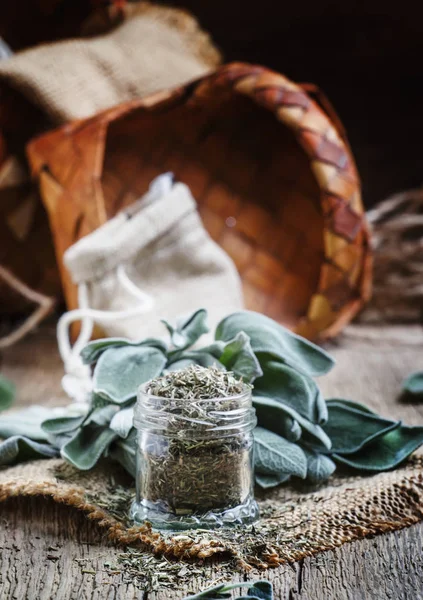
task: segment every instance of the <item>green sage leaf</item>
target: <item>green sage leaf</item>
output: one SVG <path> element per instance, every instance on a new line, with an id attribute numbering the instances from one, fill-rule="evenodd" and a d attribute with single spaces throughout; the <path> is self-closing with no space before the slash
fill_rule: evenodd
<path id="1" fill-rule="evenodd" d="M 423 426 L 411 427 L 401 425 L 367 444 L 357 452 L 347 455 L 336 454 L 332 455 L 333 459 L 338 462 L 349 466 L 360 471 L 369 472 L 376 472 L 387 471 L 395 468 L 403 462 L 418 448 L 423 444 Z"/>
<path id="2" fill-rule="evenodd" d="M 299 423 L 302 425 L 302 431 L 301 442 L 314 451 L 319 452 L 327 453 L 331 448 L 332 443 L 329 437 L 325 432 L 321 426 L 309 422 L 306 420 Z"/>
<path id="3" fill-rule="evenodd" d="M 182 358 L 184 359 L 177 360 L 171 363 L 166 366 L 166 371 L 177 371 L 182 370 L 190 366 L 198 364 L 195 360 L 187 358 Z"/>
<path id="4" fill-rule="evenodd" d="M 234 587 L 229 587 L 223 583 L 192 595 L 184 598 L 184 600 L 224 600 L 232 597 L 230 590 Z"/>
<path id="5" fill-rule="evenodd" d="M 121 404 L 135 398 L 140 385 L 161 374 L 166 364 L 166 356 L 159 350 L 148 346 L 142 347 L 125 346 L 106 350 L 100 357 L 96 365 L 93 378 L 94 388 L 94 393 L 114 403 Z"/>
<path id="6" fill-rule="evenodd" d="M 255 480 L 258 485 L 264 489 L 268 489 L 277 486 L 290 480 L 291 476 L 290 474 L 282 473 L 275 475 L 266 475 L 259 473 L 255 473 Z"/>
<path id="7" fill-rule="evenodd" d="M 352 408 L 359 411 L 375 415 L 376 413 L 367 406 L 361 403 L 346 399 L 336 398 L 332 398 L 326 400 L 327 407 L 329 407 L 333 404 L 337 405 L 341 405 Z"/>
<path id="8" fill-rule="evenodd" d="M 257 398 L 253 397 L 253 403 L 259 425 L 285 438 L 289 441 L 296 442 L 301 438 L 302 430 L 297 420 L 290 414 L 281 410 L 279 403 L 270 399 L 264 398 Z"/>
<path id="9" fill-rule="evenodd" d="M 58 451 L 49 444 L 41 443 L 35 441 L 29 438 L 19 435 L 15 435 L 0 443 L 0 465 L 3 466 L 15 464 L 20 462 L 42 458 L 51 458 L 58 455 Z"/>
<path id="10" fill-rule="evenodd" d="M 109 452 L 110 457 L 120 463 L 127 472 L 135 478 L 137 469 L 136 466 L 136 443 L 137 431 L 133 427 L 126 439 L 117 439 L 111 446 Z"/>
<path id="11" fill-rule="evenodd" d="M 115 415 L 119 410 L 119 406 L 111 404 L 105 406 L 101 406 L 94 408 L 87 418 L 84 424 L 85 425 L 92 423 L 99 426 L 108 426 Z"/>
<path id="12" fill-rule="evenodd" d="M 242 330 L 250 339 L 252 349 L 262 366 L 262 355 L 269 356 L 309 375 L 315 376 L 327 373 L 334 366 L 334 359 L 319 347 L 295 334 L 264 315 L 250 311 L 242 311 L 230 315 L 222 320 L 217 327 L 215 335 L 216 340 L 230 341 Z"/>
<path id="13" fill-rule="evenodd" d="M 331 446 L 331 441 L 329 437 L 319 425 L 313 423 L 282 401 L 253 395 L 253 403 L 259 416 L 258 417 L 259 426 L 263 424 L 260 419 L 266 413 L 265 422 L 272 425 L 268 428 L 278 434 L 283 426 L 283 420 L 287 414 L 297 422 L 301 429 L 301 439 L 305 441 L 310 445 L 317 450 L 330 450 Z"/>
<path id="14" fill-rule="evenodd" d="M 176 349 L 183 350 L 194 344 L 203 334 L 208 333 L 209 329 L 206 322 L 207 320 L 207 311 L 204 309 L 199 309 L 189 316 L 177 319 L 175 327 L 164 320 L 161 321 L 166 327 L 170 334 L 172 343 Z"/>
<path id="15" fill-rule="evenodd" d="M 236 598 L 235 600 L 244 600 L 248 597 L 248 600 L 273 600 L 273 592 L 272 585 L 269 581 L 261 580 L 263 581 L 251 582 L 239 582 L 227 584 L 224 583 L 207 589 L 191 596 L 184 598 L 184 600 L 224 600 L 231 597 L 231 591 L 238 588 L 248 587 L 249 588 L 246 596 Z"/>
<path id="16" fill-rule="evenodd" d="M 240 597 L 236 600 L 246 600 L 244 599 L 253 600 L 273 600 L 273 591 L 272 584 L 268 581 L 263 580 L 255 582 L 248 590 L 246 597 Z"/>
<path id="17" fill-rule="evenodd" d="M 423 400 L 423 372 L 416 372 L 411 375 L 405 379 L 402 386 L 403 392 L 411 396 L 417 400 Z"/>
<path id="18" fill-rule="evenodd" d="M 289 406 L 311 422 L 320 424 L 326 420 L 327 412 L 326 406 L 321 408 L 322 400 L 320 392 L 315 382 L 308 376 L 299 372 L 287 365 L 276 361 L 269 360 L 262 363 L 263 371 L 263 376 L 257 379 L 254 384 L 255 395 L 271 398 Z"/>
<path id="19" fill-rule="evenodd" d="M 263 374 L 260 364 L 253 351 L 251 346 L 249 337 L 241 330 L 232 340 L 227 342 L 219 360 L 225 366 L 228 371 L 234 372 L 234 374 L 248 383 L 252 382 Z"/>
<path id="20" fill-rule="evenodd" d="M 328 418 L 328 408 L 325 400 L 320 390 L 315 383 L 316 389 L 316 395 L 314 405 L 315 412 L 313 422 L 323 426 L 327 422 Z"/>
<path id="21" fill-rule="evenodd" d="M 39 441 L 47 441 L 47 436 L 41 426 L 43 422 L 52 416 L 52 409 L 43 406 L 33 405 L 32 406 L 4 415 L 0 419 L 0 438 L 5 439 L 14 436 L 18 436 Z"/>
<path id="22" fill-rule="evenodd" d="M 15 385 L 11 381 L 0 375 L 0 411 L 4 410 L 10 407 L 14 401 L 16 390 Z"/>
<path id="23" fill-rule="evenodd" d="M 336 465 L 328 456 L 308 449 L 304 449 L 307 459 L 307 480 L 317 483 L 325 481 L 333 474 L 336 469 Z"/>
<path id="24" fill-rule="evenodd" d="M 76 429 L 74 431 L 56 434 L 48 434 L 48 443 L 59 451 L 66 443 L 68 443 L 76 433 Z"/>
<path id="25" fill-rule="evenodd" d="M 183 351 L 173 356 L 171 362 L 167 365 L 166 369 L 170 371 L 179 370 L 191 365 L 199 365 L 208 368 L 214 366 L 222 370 L 226 370 L 216 357 L 209 353 L 202 350 L 196 351 Z"/>
<path id="26" fill-rule="evenodd" d="M 219 360 L 225 348 L 226 344 L 226 342 L 222 341 L 217 341 L 217 340 L 204 347 L 199 349 L 199 352 L 207 352 L 205 353 L 210 354 Z"/>
<path id="27" fill-rule="evenodd" d="M 356 409 L 341 403 L 332 402 L 328 404 L 329 416 L 329 421 L 322 427 L 332 442 L 331 452 L 339 454 L 351 454 L 356 452 L 376 438 L 382 436 L 386 433 L 400 426 L 400 422 L 389 420 L 373 414 Z"/>
<path id="28" fill-rule="evenodd" d="M 255 468 L 258 473 L 271 475 L 282 473 L 294 475 L 302 478 L 306 478 L 307 468 L 307 460 L 305 454 L 301 448 L 297 445 L 268 430 L 261 427 L 257 427 L 254 431 Z"/>
<path id="29" fill-rule="evenodd" d="M 61 449 L 61 456 L 73 465 L 80 470 L 88 470 L 95 466 L 99 459 L 108 449 L 110 445 L 118 436 L 115 432 L 108 428 L 100 427 L 91 425 L 81 428 Z"/>
<path id="30" fill-rule="evenodd" d="M 113 404 L 110 400 L 104 397 L 98 395 L 94 393 L 91 394 L 90 406 L 93 411 L 97 409 L 103 408 L 112 404 Z"/>
<path id="31" fill-rule="evenodd" d="M 146 346 L 158 349 L 163 353 L 167 352 L 168 348 L 167 344 L 163 340 L 156 338 L 149 338 L 139 341 L 134 341 L 124 338 L 104 338 L 89 342 L 81 351 L 81 355 L 82 359 L 85 364 L 91 364 L 97 361 L 106 350 L 125 346 L 140 347 Z"/>
<path id="32" fill-rule="evenodd" d="M 134 406 L 122 409 L 115 414 L 110 423 L 110 429 L 116 432 L 120 438 L 126 438 L 131 430 L 133 426 Z"/>
<path id="33" fill-rule="evenodd" d="M 41 423 L 41 427 L 44 432 L 49 435 L 58 435 L 64 433 L 72 432 L 82 425 L 86 418 L 86 415 L 80 415 L 82 416 L 68 417 L 60 417 L 48 419 Z"/>

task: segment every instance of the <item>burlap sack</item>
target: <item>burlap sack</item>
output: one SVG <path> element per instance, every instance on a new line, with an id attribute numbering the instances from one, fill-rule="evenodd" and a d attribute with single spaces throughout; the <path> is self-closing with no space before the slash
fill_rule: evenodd
<path id="1" fill-rule="evenodd" d="M 208 35 L 200 29 L 196 20 L 187 13 L 177 9 L 156 6 L 143 1 L 133 16 L 110 33 L 91 39 L 76 39 L 44 45 L 19 53 L 6 61 L 0 62 L 0 85 L 5 83 L 20 91 L 32 102 L 36 103 L 57 125 L 70 120 L 92 116 L 97 112 L 127 100 L 150 94 L 164 88 L 170 88 L 204 74 L 215 67 L 220 61 L 220 55 L 211 42 Z"/>

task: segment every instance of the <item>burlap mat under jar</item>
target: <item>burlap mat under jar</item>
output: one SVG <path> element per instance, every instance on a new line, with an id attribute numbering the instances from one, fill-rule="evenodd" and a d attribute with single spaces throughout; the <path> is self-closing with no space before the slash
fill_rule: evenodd
<path id="1" fill-rule="evenodd" d="M 234 557 L 236 563 L 243 568 L 275 566 L 287 561 L 291 562 L 356 539 L 405 527 L 423 519 L 423 457 L 418 453 L 396 471 L 363 477 L 339 472 L 317 490 L 288 484 L 267 492 L 258 492 L 262 517 L 251 533 L 229 534 L 214 532 L 178 536 L 154 534 L 147 527 L 133 528 L 123 519 L 122 504 L 130 500 L 131 492 L 116 486 L 120 483 L 128 484 L 117 466 L 114 472 L 109 463 L 89 472 L 78 472 L 58 459 L 27 463 L 0 471 L 0 502 L 17 495 L 35 496 L 50 496 L 56 501 L 83 511 L 107 531 L 112 540 L 126 544 L 143 543 L 146 550 L 171 557 L 193 559 L 224 555 Z M 353 326 L 348 329 L 331 350 L 337 360 L 337 365 L 331 374 L 320 381 L 326 397 L 340 395 L 364 402 L 383 415 L 401 418 L 409 424 L 421 424 L 423 411 L 418 405 L 407 405 L 397 401 L 402 378 L 420 366 L 423 332 L 419 326 L 381 328 L 364 326 Z M 119 492 L 120 510 L 116 510 L 116 488 Z"/>

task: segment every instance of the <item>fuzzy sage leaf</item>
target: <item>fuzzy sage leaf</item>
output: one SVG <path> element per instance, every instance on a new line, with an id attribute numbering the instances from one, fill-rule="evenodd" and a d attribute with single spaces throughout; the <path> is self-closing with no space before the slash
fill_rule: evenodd
<path id="1" fill-rule="evenodd" d="M 282 473 L 287 473 L 297 476 L 301 478 L 305 478 L 307 473 L 307 460 L 305 454 L 301 448 L 297 445 L 268 430 L 258 426 L 254 431 L 255 453 L 255 469 L 259 473 L 270 475 Z"/>
<path id="2" fill-rule="evenodd" d="M 182 370 L 190 366 L 198 364 L 195 360 L 188 358 L 182 358 L 180 359 L 175 361 L 171 363 L 166 366 L 166 371 L 171 371 L 169 372 Z"/>
<path id="3" fill-rule="evenodd" d="M 137 432 L 133 427 L 126 438 L 126 439 L 119 438 L 111 445 L 109 451 L 110 457 L 120 463 L 127 472 L 135 478 L 136 476 L 136 444 Z"/>
<path id="4" fill-rule="evenodd" d="M 405 379 L 402 386 L 403 392 L 407 395 L 411 397 L 416 400 L 423 400 L 423 371 L 414 373 Z"/>
<path id="5" fill-rule="evenodd" d="M 254 581 L 252 586 L 248 589 L 247 596 L 243 596 L 238 598 L 238 600 L 245 600 L 246 597 L 249 600 L 273 600 L 273 589 L 272 585 L 269 581 L 263 580 L 261 581 Z"/>
<path id="6" fill-rule="evenodd" d="M 263 374 L 260 364 L 252 349 L 249 337 L 241 330 L 234 338 L 227 343 L 219 359 L 221 363 L 225 366 L 227 370 L 234 372 L 235 375 L 241 378 L 248 383 L 252 382 Z"/>
<path id="7" fill-rule="evenodd" d="M 120 438 L 126 438 L 131 430 L 133 425 L 134 407 L 129 407 L 121 410 L 116 413 L 113 417 L 110 423 L 110 429 L 117 433 Z"/>
<path id="8" fill-rule="evenodd" d="M 99 406 L 93 409 L 88 416 L 84 424 L 87 425 L 91 423 L 100 426 L 108 426 L 115 415 L 119 410 L 119 406 L 110 404 L 103 406 Z"/>
<path id="9" fill-rule="evenodd" d="M 172 325 L 163 319 L 162 322 L 168 330 L 171 337 L 172 343 L 176 349 L 183 350 L 194 344 L 203 334 L 208 333 L 209 329 L 206 322 L 207 320 L 207 311 L 204 309 L 199 309 L 189 316 L 178 319 L 175 326 Z"/>
<path id="10" fill-rule="evenodd" d="M 32 439 L 19 435 L 14 435 L 5 440 L 0 443 L 0 466 L 11 465 L 20 462 L 42 458 L 51 458 L 58 455 L 58 451 L 49 444 L 37 442 Z"/>
<path id="11" fill-rule="evenodd" d="M 247 596 L 236 597 L 235 600 L 273 600 L 273 591 L 272 584 L 264 579 L 260 581 L 252 582 L 240 582 L 228 584 L 223 583 L 200 592 L 183 599 L 186 600 L 224 600 L 232 597 L 231 594 L 231 590 L 248 587 Z"/>
<path id="12" fill-rule="evenodd" d="M 400 422 L 382 418 L 380 416 L 358 410 L 350 406 L 334 401 L 328 404 L 329 416 L 329 420 L 323 427 L 332 442 L 331 452 L 338 454 L 350 454 L 358 451 L 376 438 L 382 436 L 386 433 L 400 426 Z"/>
<path id="13" fill-rule="evenodd" d="M 318 425 L 313 423 L 282 401 L 254 395 L 253 402 L 257 412 L 261 416 L 265 415 L 265 422 L 269 425 L 267 428 L 276 433 L 282 435 L 281 429 L 284 425 L 284 420 L 287 415 L 297 422 L 301 429 L 301 439 L 305 441 L 310 445 L 317 450 L 330 450 L 331 446 L 331 440 L 322 428 Z M 263 424 L 259 417 L 259 425 Z"/>
<path id="14" fill-rule="evenodd" d="M 82 349 L 81 354 L 82 359 L 85 364 L 94 364 L 106 350 L 113 348 L 117 348 L 125 346 L 140 347 L 146 346 L 158 349 L 165 354 L 168 350 L 167 343 L 157 338 L 147 338 L 141 341 L 134 341 L 124 338 L 103 338 L 105 339 L 100 339 L 90 342 Z"/>
<path id="15" fill-rule="evenodd" d="M 181 370 L 191 365 L 198 365 L 206 368 L 214 366 L 221 369 L 225 370 L 223 366 L 216 357 L 212 354 L 203 350 L 195 350 L 191 351 L 182 351 L 172 356 L 171 362 L 166 367 L 166 369 L 172 371 Z"/>
<path id="16" fill-rule="evenodd" d="M 238 600 L 273 600 L 273 590 L 272 585 L 269 581 L 264 580 L 260 581 L 254 582 L 252 586 L 248 589 L 247 596 L 243 596 L 236 599 Z"/>
<path id="17" fill-rule="evenodd" d="M 277 486 L 290 480 L 291 474 L 281 472 L 276 475 L 266 475 L 259 473 L 255 473 L 255 481 L 261 488 L 266 489 L 272 488 Z"/>
<path id="18" fill-rule="evenodd" d="M 4 377 L 5 376 L 0 375 L 0 412 L 10 407 L 13 402 L 15 395 L 16 390 L 14 384 L 9 380 Z"/>
<path id="19" fill-rule="evenodd" d="M 307 479 L 314 483 L 319 483 L 328 479 L 334 472 L 336 468 L 336 464 L 326 455 L 308 449 L 304 449 L 307 459 Z"/>
<path id="20" fill-rule="evenodd" d="M 285 364 L 272 360 L 268 360 L 262 363 L 263 369 L 263 376 L 256 380 L 254 385 L 255 395 L 272 398 L 292 408 L 301 415 L 313 423 L 321 424 L 327 419 L 327 409 L 316 383 L 308 376 L 299 372 Z"/>
<path id="21" fill-rule="evenodd" d="M 222 600 L 226 599 L 231 598 L 231 591 L 233 588 L 233 586 L 229 586 L 226 584 L 219 584 L 219 585 L 212 587 L 193 595 L 184 598 L 184 600 Z"/>
<path id="22" fill-rule="evenodd" d="M 156 348 L 145 346 L 138 347 L 124 346 L 124 347 L 108 349 L 102 354 L 95 367 L 93 380 L 94 386 L 94 393 L 113 403 L 122 404 L 136 397 L 137 390 L 140 385 L 159 375 L 165 366 L 166 358 L 164 354 Z"/>
<path id="23" fill-rule="evenodd" d="M 257 397 L 253 399 L 253 404 L 256 411 L 257 419 L 261 426 L 285 438 L 289 441 L 296 442 L 301 438 L 302 432 L 301 426 L 293 416 L 287 412 L 281 410 L 279 403 L 270 399 Z"/>
<path id="24" fill-rule="evenodd" d="M 327 408 L 334 404 L 337 405 L 341 405 L 352 408 L 357 411 L 357 410 L 366 413 L 376 415 L 376 413 L 367 406 L 361 403 L 346 399 L 336 398 L 326 399 Z"/>
<path id="25" fill-rule="evenodd" d="M 0 437 L 5 439 L 14 436 L 20 436 L 38 441 L 47 441 L 47 436 L 41 426 L 46 419 L 51 416 L 51 409 L 43 406 L 33 405 L 30 407 L 4 415 L 0 419 Z"/>
<path id="26" fill-rule="evenodd" d="M 327 373 L 334 366 L 334 360 L 318 346 L 294 334 L 271 319 L 261 314 L 250 311 L 242 311 L 230 315 L 222 320 L 217 327 L 215 335 L 216 340 L 231 341 L 241 330 L 249 337 L 252 348 L 262 366 L 261 355 L 267 355 L 309 375 L 315 376 Z"/>
<path id="27" fill-rule="evenodd" d="M 79 415 L 81 416 L 69 417 L 60 417 L 48 419 L 42 422 L 41 427 L 44 432 L 49 435 L 57 435 L 74 431 L 80 427 L 86 419 L 86 415 Z"/>
<path id="28" fill-rule="evenodd" d="M 338 462 L 360 471 L 369 472 L 379 472 L 391 470 L 398 466 L 403 462 L 418 448 L 423 444 L 423 427 L 410 427 L 402 425 L 375 439 L 357 452 L 348 455 L 334 454 L 331 457 Z"/>
<path id="29" fill-rule="evenodd" d="M 118 437 L 117 433 L 108 428 L 90 425 L 82 428 L 61 449 L 61 456 L 73 465 L 80 470 L 88 470 L 95 466 L 99 459 L 108 449 L 111 443 Z"/>

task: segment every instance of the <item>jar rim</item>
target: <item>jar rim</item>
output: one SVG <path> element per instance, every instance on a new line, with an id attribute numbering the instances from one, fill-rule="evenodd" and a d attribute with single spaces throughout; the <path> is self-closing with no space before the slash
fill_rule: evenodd
<path id="1" fill-rule="evenodd" d="M 205 398 L 193 399 L 197 403 L 205 402 L 209 402 L 213 400 L 234 400 L 241 399 L 252 393 L 252 387 L 248 384 L 241 382 L 244 388 L 241 393 L 225 396 L 213 396 L 209 398 Z M 138 388 L 137 399 L 139 400 L 141 396 L 147 396 L 152 399 L 162 401 L 178 399 L 178 398 L 169 397 L 152 394 L 146 390 L 147 386 L 151 383 L 151 380 L 141 385 Z"/>
<path id="2" fill-rule="evenodd" d="M 192 399 L 192 406 L 198 408 L 203 414 L 199 415 L 185 414 L 179 411 L 178 403 L 183 402 L 183 398 L 166 397 L 153 395 L 146 391 L 149 381 L 139 387 L 133 422 L 136 429 L 146 429 L 157 432 L 173 434 L 172 430 L 175 423 L 186 422 L 186 435 L 192 435 L 194 439 L 204 434 L 208 435 L 213 433 L 222 435 L 225 430 L 229 433 L 236 431 L 251 430 L 255 427 L 257 421 L 251 397 L 253 389 L 245 383 L 243 393 L 228 396 L 199 399 Z M 219 402 L 226 403 L 234 403 L 234 407 L 223 411 L 219 406 Z M 194 424 L 197 428 L 202 426 L 203 430 L 188 432 Z M 168 403 L 174 403 L 177 405 L 170 408 Z"/>

